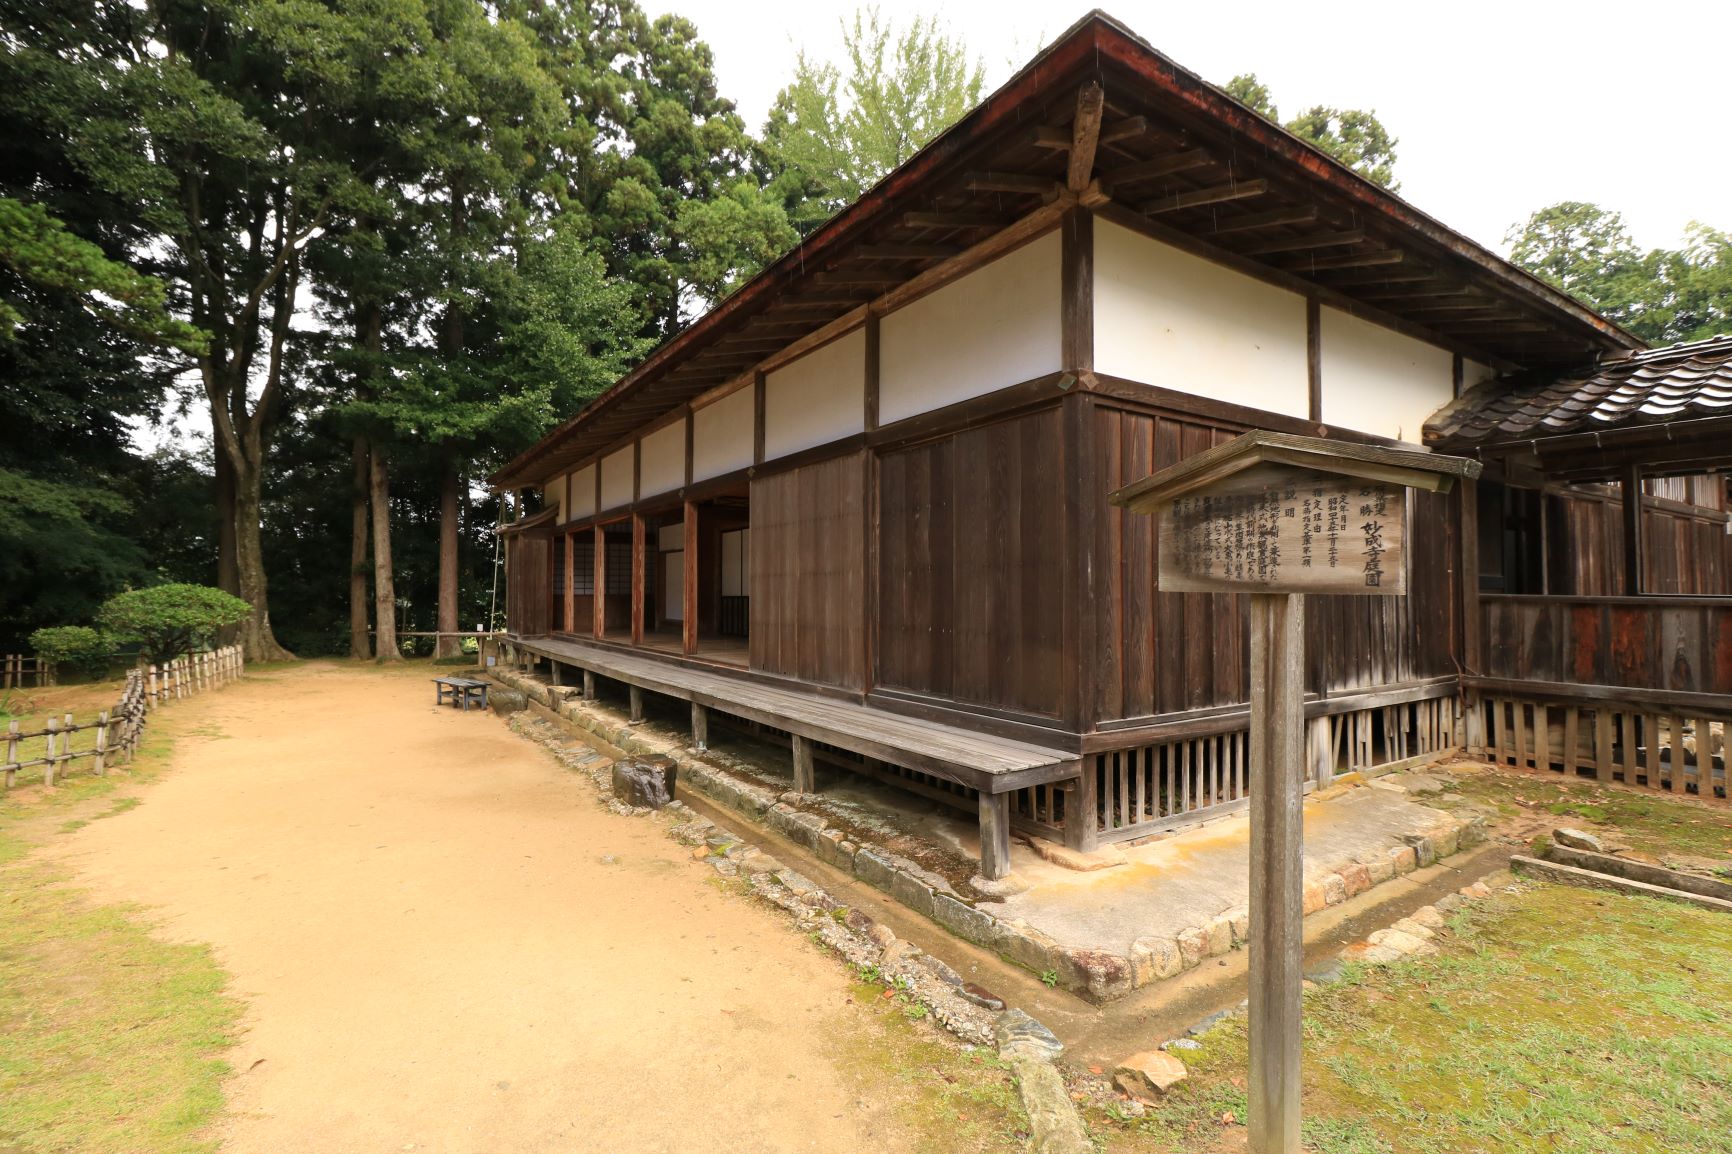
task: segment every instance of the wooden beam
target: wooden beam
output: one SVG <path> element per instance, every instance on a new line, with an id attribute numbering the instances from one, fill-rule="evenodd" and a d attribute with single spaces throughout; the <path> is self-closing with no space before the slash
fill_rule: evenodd
<path id="1" fill-rule="evenodd" d="M 1419 268 L 1395 268 L 1391 266 L 1384 266 L 1349 270 L 1316 270 L 1333 273 L 1328 284 L 1332 287 L 1347 287 L 1365 284 L 1391 284 L 1416 283 L 1434 279 L 1437 275 L 1434 270 Z"/>
<path id="2" fill-rule="evenodd" d="M 795 792 L 803 794 L 816 794 L 816 788 L 812 744 L 810 740 L 798 734 L 792 734 L 791 738 L 793 767 L 793 787 Z"/>
<path id="3" fill-rule="evenodd" d="M 965 228 L 1002 227 L 1005 222 L 1003 215 L 974 211 L 911 211 L 904 214 L 903 222 L 906 227 L 921 229 L 956 229 Z"/>
<path id="4" fill-rule="evenodd" d="M 958 246 L 926 243 L 882 243 L 863 246 L 855 252 L 857 256 L 867 259 L 902 260 L 944 259 L 955 256 L 962 250 Z"/>
<path id="5" fill-rule="evenodd" d="M 764 463 L 765 455 L 766 373 L 760 371 L 753 374 L 754 404 L 753 435 L 754 440 L 753 461 L 756 466 Z"/>
<path id="6" fill-rule="evenodd" d="M 1313 205 L 1302 205 L 1232 218 L 1218 222 L 1206 235 L 1213 237 L 1282 226 L 1314 223 L 1319 217 L 1319 209 Z"/>
<path id="7" fill-rule="evenodd" d="M 1459 529 L 1459 566 L 1456 591 L 1459 625 L 1459 643 L 1463 670 L 1471 675 L 1482 672 L 1480 620 L 1478 505 L 1477 479 L 1461 477 L 1458 481 L 1456 498 Z"/>
<path id="8" fill-rule="evenodd" d="M 644 719 L 644 706 L 643 689 L 634 684 L 628 686 L 629 700 L 629 721 L 633 724 L 641 723 Z"/>
<path id="9" fill-rule="evenodd" d="M 1070 151 L 1066 183 L 1071 191 L 1080 193 L 1086 189 L 1092 177 L 1104 109 L 1104 92 L 1099 82 L 1089 81 L 1078 90 L 1076 112 L 1072 127 L 1073 144 Z"/>
<path id="10" fill-rule="evenodd" d="M 592 636 L 599 641 L 605 634 L 605 534 L 601 525 L 597 524 L 593 528 Z M 597 511 L 600 509 L 599 490 L 599 467 L 597 467 L 598 491 Z"/>
<path id="11" fill-rule="evenodd" d="M 646 607 L 646 524 L 642 514 L 634 513 L 632 518 L 631 640 L 633 645 L 642 645 L 644 640 Z"/>
<path id="12" fill-rule="evenodd" d="M 1100 136 L 1100 145 L 1105 146 L 1117 143 L 1123 140 L 1135 138 L 1146 134 L 1149 126 L 1146 117 L 1137 115 L 1118 120 L 1104 126 Z"/>
<path id="13" fill-rule="evenodd" d="M 1268 192 L 1269 182 L 1265 179 L 1240 181 L 1168 195 L 1140 205 L 1138 210 L 1146 215 L 1156 215 L 1260 196 Z"/>
<path id="14" fill-rule="evenodd" d="M 1093 306 L 1094 220 L 1093 213 L 1082 209 L 1074 209 L 1064 215 L 1061 238 L 1061 364 L 1066 370 L 1078 373 L 1092 372 L 1094 365 L 1094 310 Z"/>
<path id="15" fill-rule="evenodd" d="M 697 751 L 702 752 L 708 749 L 708 708 L 697 702 L 691 702 L 691 725 L 693 744 Z"/>
<path id="16" fill-rule="evenodd" d="M 683 529 L 682 652 L 689 657 L 696 652 L 698 637 L 698 507 L 695 502 L 685 501 L 683 509 Z"/>
<path id="17" fill-rule="evenodd" d="M 1048 125 L 1037 125 L 1026 134 L 1025 142 L 1034 146 L 1059 151 L 1069 151 L 1073 145 L 1072 135 L 1060 126 Z"/>
<path id="18" fill-rule="evenodd" d="M 1363 299 L 1381 301 L 1397 302 L 1448 298 L 1468 295 L 1475 291 L 1465 286 L 1452 283 L 1444 283 L 1430 287 L 1407 287 L 1384 289 L 1372 289 L 1359 294 Z"/>
<path id="19" fill-rule="evenodd" d="M 1307 257 L 1286 263 L 1283 267 L 1298 273 L 1360 268 L 1383 267 L 1402 263 L 1407 256 L 1402 250 L 1386 249 L 1360 253 L 1352 253 L 1321 257 Z"/>
<path id="20" fill-rule="evenodd" d="M 811 279 L 815 283 L 827 286 L 856 286 L 880 288 L 896 284 L 905 278 L 894 273 L 886 272 L 856 271 L 817 272 Z"/>
<path id="21" fill-rule="evenodd" d="M 880 406 L 880 316 L 874 312 L 869 312 L 866 319 L 864 329 L 864 429 L 869 432 L 879 428 Z"/>
<path id="22" fill-rule="evenodd" d="M 1302 800 L 1304 755 L 1304 596 L 1295 594 L 1252 594 L 1251 600 L 1250 677 L 1251 681 L 1250 924 L 1248 1127 L 1250 1149 L 1258 1154 L 1300 1154 L 1300 1087 L 1303 962 Z"/>
<path id="23" fill-rule="evenodd" d="M 1104 180 L 1113 188 L 1205 167 L 1215 163 L 1215 156 L 1207 150 L 1196 149 L 1171 154 L 1123 166 L 1106 173 Z"/>
<path id="24" fill-rule="evenodd" d="M 1011 872 L 1010 851 L 1010 818 L 1008 793 L 992 794 L 981 790 L 978 796 L 981 876 L 990 881 L 1003 879 Z"/>
<path id="25" fill-rule="evenodd" d="M 1272 239 L 1238 250 L 1241 255 L 1254 256 L 1324 248 L 1349 246 L 1363 243 L 1367 239 L 1364 230 L 1347 230 L 1335 232 L 1309 234 Z"/>
<path id="26" fill-rule="evenodd" d="M 1321 334 L 1320 303 L 1315 297 L 1308 297 L 1306 303 L 1308 395 L 1308 414 L 1311 421 L 1321 423 L 1323 419 L 1323 395 L 1321 357 Z"/>
<path id="27" fill-rule="evenodd" d="M 574 584 L 575 580 L 574 566 L 575 546 L 575 534 L 567 533 L 564 538 L 565 556 L 564 560 L 563 621 L 564 629 L 569 632 L 576 632 Z"/>
<path id="28" fill-rule="evenodd" d="M 1029 174 L 998 172 L 978 172 L 967 175 L 964 186 L 971 191 L 982 192 L 999 192 L 1034 195 L 1043 195 L 1052 191 L 1058 182 L 1052 178 Z"/>
<path id="29" fill-rule="evenodd" d="M 1621 476 L 1622 496 L 1622 514 L 1624 541 L 1623 560 L 1623 585 L 1625 596 L 1640 596 L 1642 591 L 1646 546 L 1642 513 L 1641 486 L 1641 468 L 1639 464 L 1632 463 L 1625 466 Z"/>

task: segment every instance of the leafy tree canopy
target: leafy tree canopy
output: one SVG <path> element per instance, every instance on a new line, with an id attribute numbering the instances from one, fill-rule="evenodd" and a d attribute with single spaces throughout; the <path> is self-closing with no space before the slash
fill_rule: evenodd
<path id="1" fill-rule="evenodd" d="M 106 667 L 112 645 L 108 638 L 93 627 L 79 625 L 43 627 L 30 634 L 30 646 L 38 656 L 50 662 L 69 665 L 82 672 L 95 673 Z"/>
<path id="2" fill-rule="evenodd" d="M 97 615 L 100 626 L 119 642 L 137 642 L 154 661 L 168 660 L 211 643 L 221 628 L 239 623 L 252 613 L 251 606 L 244 600 L 212 587 L 180 583 L 174 583 L 123 592 L 106 601 Z"/>
<path id="3" fill-rule="evenodd" d="M 1684 245 L 1677 249 L 1656 248 L 1644 253 L 1635 242 L 1620 214 L 1588 202 L 1564 201 L 1539 210 L 1506 234 L 1512 261 L 1652 343 L 1661 344 L 1700 339 L 1732 331 L 1732 235 L 1696 221 L 1687 226 Z"/>
<path id="4" fill-rule="evenodd" d="M 1283 124 L 1285 128 L 1308 141 L 1366 178 L 1391 191 L 1400 190 L 1394 172 L 1398 140 L 1390 135 L 1373 110 L 1345 109 L 1316 105 Z M 1232 77 L 1225 87 L 1227 93 L 1269 120 L 1281 123 L 1271 92 L 1252 72 Z"/>
<path id="5" fill-rule="evenodd" d="M 980 99 L 985 70 L 977 57 L 972 59 L 962 41 L 947 34 L 937 17 L 917 18 L 900 34 L 875 6 L 859 10 L 843 27 L 846 67 L 814 62 L 802 50 L 793 82 L 779 92 L 764 129 L 764 161 L 773 176 L 771 187 L 787 207 L 789 220 L 803 236 L 854 200 L 971 109 Z"/>

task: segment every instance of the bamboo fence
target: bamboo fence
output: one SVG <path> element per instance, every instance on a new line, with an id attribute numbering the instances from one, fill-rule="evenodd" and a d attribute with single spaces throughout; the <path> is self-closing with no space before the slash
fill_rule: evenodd
<path id="1" fill-rule="evenodd" d="M 114 764 L 131 762 L 139 743 L 148 713 L 168 702 L 218 688 L 238 678 L 245 668 L 241 647 L 231 646 L 212 651 L 184 656 L 163 664 L 138 667 L 128 672 L 120 699 L 112 709 L 100 712 L 95 721 L 76 723 L 72 713 L 47 720 L 42 730 L 24 731 L 19 720 L 10 721 L 5 736 L 5 759 L 0 764 L 5 790 L 13 788 L 21 771 L 41 767 L 43 785 L 51 786 L 78 761 L 89 759 L 94 773 L 103 777 Z M 90 745 L 78 749 L 80 734 L 89 735 Z M 40 757 L 33 744 L 41 740 Z"/>
<path id="2" fill-rule="evenodd" d="M 33 683 L 37 687 L 53 686 L 57 681 L 55 664 L 39 656 L 14 653 L 0 655 L 0 689 L 23 688 Z"/>

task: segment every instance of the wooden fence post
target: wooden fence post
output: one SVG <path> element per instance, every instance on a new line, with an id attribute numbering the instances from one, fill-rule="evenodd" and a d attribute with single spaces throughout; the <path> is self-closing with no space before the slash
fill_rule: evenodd
<path id="1" fill-rule="evenodd" d="M 106 776 L 106 757 L 108 746 L 109 714 L 106 710 L 99 714 L 95 737 L 94 763 L 93 767 L 95 772 L 99 776 Z"/>
<path id="2" fill-rule="evenodd" d="M 16 777 L 16 768 L 18 760 L 19 735 L 21 727 L 19 721 L 13 719 L 8 726 L 7 745 L 5 771 L 5 788 L 9 789 L 14 786 Z"/>
<path id="3" fill-rule="evenodd" d="M 45 756 L 43 776 L 45 786 L 52 787 L 54 783 L 55 761 L 58 740 L 58 720 L 50 718 L 46 721 L 45 744 Z"/>

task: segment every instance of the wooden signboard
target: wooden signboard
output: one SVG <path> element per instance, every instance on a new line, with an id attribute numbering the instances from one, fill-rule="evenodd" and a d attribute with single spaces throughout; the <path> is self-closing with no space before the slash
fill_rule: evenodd
<path id="1" fill-rule="evenodd" d="M 1407 587 L 1407 497 L 1404 485 L 1276 464 L 1260 464 L 1163 503 L 1158 510 L 1158 585 L 1166 591 L 1221 591 L 1404 595 Z"/>
<path id="2" fill-rule="evenodd" d="M 1113 504 L 1158 518 L 1158 587 L 1164 591 L 1248 592 L 1250 627 L 1250 919 L 1248 1143 L 1251 1154 L 1300 1154 L 1300 1072 L 1302 1025 L 1302 860 L 1304 593 L 1401 595 L 1406 592 L 1409 489 L 1446 490 L 1457 476 L 1477 476 L 1478 462 L 1414 451 L 1255 431 L 1181 462 L 1112 494 Z"/>

